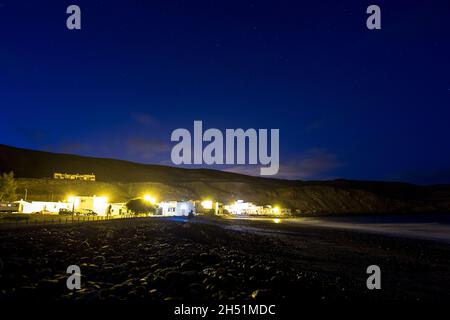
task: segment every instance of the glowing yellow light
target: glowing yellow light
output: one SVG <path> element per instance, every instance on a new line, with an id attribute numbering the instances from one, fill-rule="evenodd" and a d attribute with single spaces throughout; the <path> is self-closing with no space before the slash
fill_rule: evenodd
<path id="1" fill-rule="evenodd" d="M 102 197 L 96 197 L 96 198 L 98 202 L 99 203 L 100 203 L 104 204 L 108 202 L 108 198 L 104 196 Z"/>
<path id="2" fill-rule="evenodd" d="M 274 213 L 277 214 L 280 212 L 280 208 L 278 207 L 274 207 L 273 210 Z"/>
<path id="3" fill-rule="evenodd" d="M 75 197 L 71 196 L 68 197 L 68 202 L 73 203 L 75 201 Z"/>
<path id="4" fill-rule="evenodd" d="M 213 202 L 210 200 L 204 200 L 206 201 L 202 201 L 201 204 L 204 209 L 208 209 L 209 210 L 213 208 Z"/>
<path id="5" fill-rule="evenodd" d="M 156 199 L 150 195 L 145 195 L 144 198 L 144 200 L 152 204 L 155 204 L 156 203 Z"/>
<path id="6" fill-rule="evenodd" d="M 281 222 L 281 219 L 277 218 L 276 218 L 272 220 L 274 221 L 273 222 L 277 224 Z"/>

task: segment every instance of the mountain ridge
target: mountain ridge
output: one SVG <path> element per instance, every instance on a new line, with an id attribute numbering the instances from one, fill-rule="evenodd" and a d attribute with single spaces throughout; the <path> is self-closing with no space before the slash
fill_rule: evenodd
<path id="1" fill-rule="evenodd" d="M 109 193 L 117 202 L 141 195 L 148 190 L 153 190 L 162 199 L 200 199 L 208 197 L 224 202 L 242 199 L 262 204 L 279 204 L 304 213 L 321 214 L 442 212 L 450 212 L 450 185 L 422 186 L 401 182 L 363 181 L 341 179 L 325 181 L 311 181 L 289 180 L 250 176 L 210 169 L 191 169 L 149 164 L 141 164 L 123 160 L 90 157 L 17 148 L 0 144 L 0 172 L 14 171 L 19 185 L 18 193 L 24 193 L 25 189 L 30 199 L 41 200 L 63 200 L 68 193 L 89 194 Z M 53 172 L 78 173 L 94 173 L 97 178 L 96 182 L 57 180 L 52 179 Z"/>

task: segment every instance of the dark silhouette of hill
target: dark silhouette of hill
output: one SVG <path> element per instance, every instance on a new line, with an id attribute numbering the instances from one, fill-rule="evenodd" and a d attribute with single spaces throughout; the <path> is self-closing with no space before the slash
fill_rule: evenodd
<path id="1" fill-rule="evenodd" d="M 141 164 L 127 161 L 104 158 L 97 158 L 66 154 L 54 153 L 24 149 L 4 145 L 0 145 L 0 171 L 14 171 L 16 177 L 27 178 L 51 178 L 55 172 L 88 174 L 93 173 L 96 175 L 98 181 L 107 182 L 142 182 L 153 181 L 157 182 L 180 181 L 195 181 L 209 179 L 243 181 L 255 180 L 252 177 L 215 170 L 201 169 L 186 169 L 167 166 Z"/>
<path id="2" fill-rule="evenodd" d="M 304 213 L 324 214 L 347 213 L 400 213 L 423 212 L 450 212 L 450 186 L 420 186 L 412 184 L 393 182 L 355 181 L 341 179 L 330 181 L 297 181 L 255 177 L 208 169 L 186 169 L 167 166 L 139 164 L 127 161 L 36 151 L 0 145 L 0 172 L 14 171 L 19 183 L 19 194 L 26 189 L 30 200 L 62 200 L 68 193 L 87 194 L 107 193 L 116 201 L 124 201 L 140 195 L 147 190 L 152 190 L 158 194 L 160 199 L 198 199 L 209 197 L 226 202 L 238 199 L 243 199 L 261 204 L 278 204 L 299 210 Z M 54 172 L 89 174 L 94 173 L 97 178 L 97 182 L 55 180 L 51 179 Z"/>

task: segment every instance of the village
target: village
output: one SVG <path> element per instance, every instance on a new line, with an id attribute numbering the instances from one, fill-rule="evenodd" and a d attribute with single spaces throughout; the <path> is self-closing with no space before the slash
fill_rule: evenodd
<path id="1" fill-rule="evenodd" d="M 67 195 L 66 199 L 59 201 L 36 201 L 24 199 L 6 202 L 0 202 L 0 213 L 34 214 L 86 216 L 111 217 L 109 218 L 138 215 L 153 216 L 191 216 L 199 214 L 216 215 L 253 216 L 289 216 L 292 210 L 275 205 L 263 204 L 256 204 L 239 199 L 229 203 L 225 204 L 210 198 L 204 199 L 178 199 L 159 201 L 152 193 L 147 193 L 126 202 L 111 202 L 108 195 Z M 53 179 L 95 181 L 95 174 L 78 174 L 54 173 Z"/>

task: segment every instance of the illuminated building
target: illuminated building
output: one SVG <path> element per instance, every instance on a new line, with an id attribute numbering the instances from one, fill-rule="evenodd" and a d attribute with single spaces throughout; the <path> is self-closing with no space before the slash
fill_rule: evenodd
<path id="1" fill-rule="evenodd" d="M 105 197 L 99 197 L 95 196 L 72 196 L 68 197 L 68 203 L 72 203 L 72 207 L 70 210 L 81 213 L 89 211 L 93 211 L 98 215 L 103 216 L 107 215 L 109 207 L 108 199 Z"/>
<path id="2" fill-rule="evenodd" d="M 110 204 L 109 215 L 114 216 L 126 215 L 131 213 L 128 209 L 126 205 L 126 203 L 112 203 Z"/>
<path id="3" fill-rule="evenodd" d="M 164 216 L 188 216 L 190 213 L 195 214 L 195 207 L 194 202 L 190 201 L 168 201 L 166 202 L 160 202 L 158 205 L 160 214 Z"/>
<path id="4" fill-rule="evenodd" d="M 256 205 L 250 202 L 246 202 L 242 200 L 237 200 L 236 202 L 229 205 L 225 205 L 224 209 L 231 214 L 238 215 L 286 215 L 291 214 L 290 209 L 282 208 L 275 206 L 268 205 L 262 206 Z"/>
<path id="5" fill-rule="evenodd" d="M 207 210 L 209 210 L 213 209 L 213 201 L 209 200 L 205 200 L 201 202 L 202 207 Z"/>
<path id="6" fill-rule="evenodd" d="M 96 176 L 93 174 L 78 174 L 58 173 L 54 173 L 53 176 L 54 179 L 71 180 L 93 181 L 96 181 Z"/>
<path id="7" fill-rule="evenodd" d="M 17 212 L 26 214 L 37 213 L 58 214 L 60 210 L 72 210 L 72 204 L 67 202 L 53 202 L 35 201 L 29 202 L 21 200 L 14 203 L 18 204 L 18 210 Z"/>

